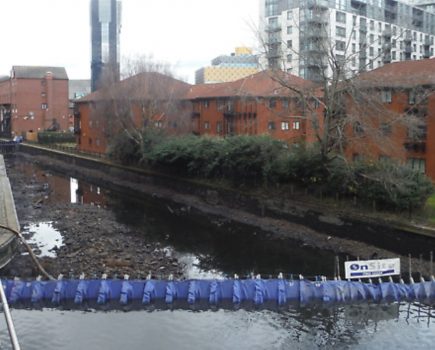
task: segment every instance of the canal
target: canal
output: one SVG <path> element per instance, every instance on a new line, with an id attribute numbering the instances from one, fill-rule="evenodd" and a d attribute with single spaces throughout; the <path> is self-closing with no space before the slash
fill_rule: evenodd
<path id="1" fill-rule="evenodd" d="M 12 313 L 22 349 L 121 349 L 333 349 L 377 349 L 386 348 L 409 349 L 431 349 L 435 341 L 435 312 L 430 305 L 402 303 L 383 304 L 363 303 L 351 305 L 290 305 L 284 308 L 271 307 L 234 309 L 231 305 L 218 309 L 176 309 L 164 308 L 104 311 L 94 309 L 76 310 L 43 308 L 39 309 L 13 308 Z M 334 253 L 303 246 L 297 242 L 285 239 L 274 240 L 268 233 L 248 226 L 239 225 L 216 218 L 212 220 L 196 215 L 175 215 L 169 203 L 139 198 L 86 182 L 79 178 L 56 173 L 38 166 L 9 159 L 8 165 L 12 175 L 15 171 L 25 175 L 31 183 L 46 189 L 45 202 L 55 205 L 59 203 L 71 203 L 75 205 L 99 207 L 114 213 L 117 221 L 143 234 L 143 244 L 150 242 L 158 243 L 170 255 L 176 256 L 183 266 L 186 278 L 201 278 L 231 276 L 235 273 L 244 276 L 252 273 L 277 276 L 276 273 L 333 276 Z M 52 246 L 65 244 L 50 222 L 25 222 L 28 240 L 38 248 L 40 256 L 54 256 Z M 4 319 L 0 316 L 0 348 L 10 348 Z"/>

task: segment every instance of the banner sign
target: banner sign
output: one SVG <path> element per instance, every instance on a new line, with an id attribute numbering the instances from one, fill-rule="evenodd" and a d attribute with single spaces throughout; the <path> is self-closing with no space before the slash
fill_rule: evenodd
<path id="1" fill-rule="evenodd" d="M 345 262 L 345 279 L 366 278 L 381 277 L 385 276 L 400 275 L 400 258 L 394 258 L 392 259 L 369 260 L 349 261 Z"/>

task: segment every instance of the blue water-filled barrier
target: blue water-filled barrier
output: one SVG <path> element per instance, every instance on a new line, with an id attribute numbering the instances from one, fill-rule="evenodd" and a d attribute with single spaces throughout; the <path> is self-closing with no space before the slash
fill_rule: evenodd
<path id="1" fill-rule="evenodd" d="M 17 279 L 2 281 L 9 303 L 28 302 L 34 303 L 43 302 L 58 305 L 64 302 L 73 302 L 78 305 L 87 302 L 95 302 L 101 305 L 111 302 L 117 302 L 121 305 L 126 305 L 137 300 L 146 305 L 163 301 L 167 304 L 171 304 L 178 300 L 193 304 L 204 301 L 212 305 L 216 305 L 220 302 L 231 302 L 236 305 L 247 301 L 259 306 L 267 302 L 274 302 L 280 306 L 290 302 L 298 302 L 302 304 L 313 302 L 335 303 L 363 301 L 435 301 L 435 280 L 409 284 L 389 282 L 371 283 L 365 283 L 357 281 L 325 280 L 320 281 L 275 279 L 260 279 L 190 280 L 158 280 L 82 279 L 73 280 L 63 279 L 52 281 L 25 281 Z"/>

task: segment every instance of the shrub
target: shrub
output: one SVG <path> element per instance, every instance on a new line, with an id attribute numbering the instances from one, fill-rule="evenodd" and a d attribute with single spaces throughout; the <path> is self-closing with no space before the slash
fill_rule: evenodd
<path id="1" fill-rule="evenodd" d="M 76 139 L 74 134 L 70 132 L 62 132 L 47 131 L 43 132 L 38 132 L 38 143 L 42 144 L 63 143 L 75 143 Z"/>
<path id="2" fill-rule="evenodd" d="M 401 210 L 418 208 L 422 207 L 433 192 L 433 185 L 429 178 L 405 165 L 398 164 L 393 162 L 379 162 L 377 163 L 364 163 L 355 165 L 355 175 L 357 178 L 357 187 L 356 192 L 357 196 L 368 201 L 375 201 L 377 205 L 384 208 Z"/>
<path id="3" fill-rule="evenodd" d="M 140 151 L 140 147 L 138 142 L 129 136 L 127 133 L 123 132 L 115 136 L 111 141 L 108 147 L 107 155 L 111 159 L 119 162 L 123 164 L 135 164 L 139 162 L 142 156 Z"/>

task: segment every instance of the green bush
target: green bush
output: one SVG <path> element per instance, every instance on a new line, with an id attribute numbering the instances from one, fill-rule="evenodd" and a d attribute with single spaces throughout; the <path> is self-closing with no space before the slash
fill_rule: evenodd
<path id="1" fill-rule="evenodd" d="M 60 132 L 50 131 L 46 131 L 44 132 L 38 132 L 38 143 L 42 144 L 63 143 L 75 143 L 76 139 L 74 134 L 70 132 Z"/>
<path id="2" fill-rule="evenodd" d="M 357 179 L 357 184 L 356 195 L 360 198 L 370 201 L 375 201 L 378 206 L 389 209 L 409 210 L 422 207 L 433 192 L 433 186 L 431 180 L 423 174 L 412 169 L 408 166 L 399 164 L 392 162 L 379 162 L 375 163 L 360 163 L 355 165 L 355 175 Z"/>
<path id="3" fill-rule="evenodd" d="M 109 148 L 109 156 L 113 159 L 128 164 L 146 161 L 149 165 L 184 176 L 215 179 L 225 179 L 237 186 L 246 185 L 251 186 L 294 183 L 326 195 L 334 196 L 338 194 L 349 197 L 357 196 L 361 201 L 370 204 L 375 202 L 378 208 L 409 210 L 422 207 L 433 190 L 431 181 L 425 176 L 414 171 L 406 166 L 390 162 L 375 163 L 371 162 L 348 163 L 343 157 L 331 155 L 328 160 L 323 157 L 316 146 L 292 145 L 273 139 L 268 136 L 237 136 L 224 138 L 191 136 L 171 137 L 164 137 L 157 132 L 151 131 L 142 135 L 141 142 L 135 141 L 123 133 L 114 139 Z"/>

